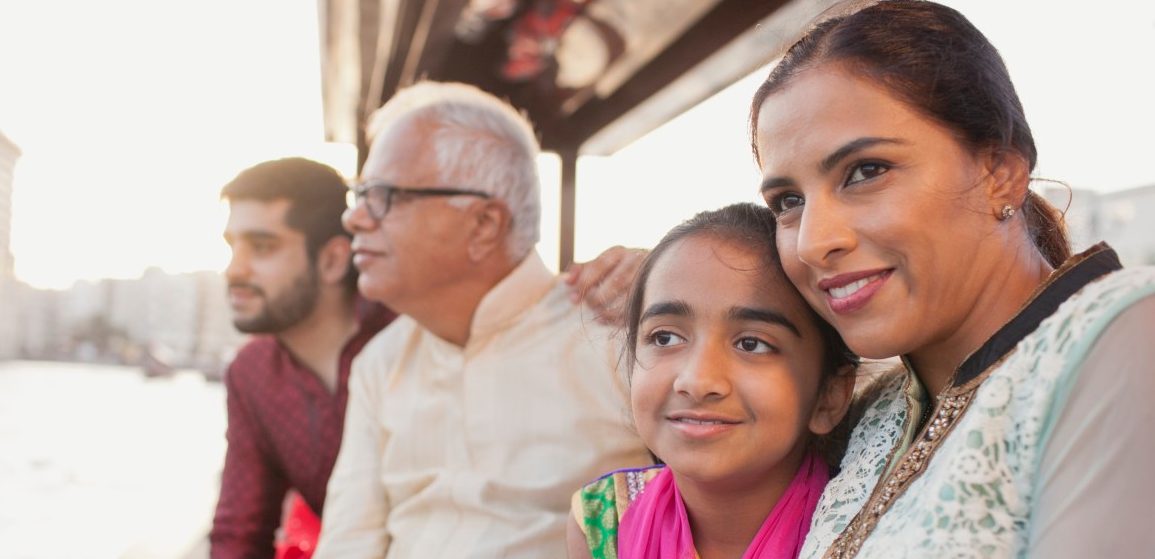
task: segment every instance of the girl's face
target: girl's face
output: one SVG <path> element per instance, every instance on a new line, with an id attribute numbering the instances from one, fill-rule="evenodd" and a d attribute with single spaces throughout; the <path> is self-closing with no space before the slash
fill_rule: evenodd
<path id="1" fill-rule="evenodd" d="M 767 257 L 738 243 L 699 233 L 673 243 L 657 260 L 646 282 L 631 387 L 632 408 L 637 428 L 645 443 L 679 475 L 701 482 L 740 486 L 792 478 L 804 454 L 810 432 L 828 432 L 841 416 L 828 425 L 818 407 L 823 344 L 808 308 L 776 267 L 767 267 Z"/>
<path id="2" fill-rule="evenodd" d="M 944 127 L 908 107 L 885 90 L 829 64 L 805 71 L 765 100 L 759 111 L 757 137 L 763 178 L 762 195 L 777 217 L 777 241 L 785 272 L 815 310 L 835 326 L 853 351 L 864 357 L 883 358 L 953 343 L 974 330 L 984 311 L 976 302 L 995 283 L 1009 228 L 999 228 L 992 209 L 992 189 L 1000 175 L 989 171 L 991 162 L 970 152 Z"/>

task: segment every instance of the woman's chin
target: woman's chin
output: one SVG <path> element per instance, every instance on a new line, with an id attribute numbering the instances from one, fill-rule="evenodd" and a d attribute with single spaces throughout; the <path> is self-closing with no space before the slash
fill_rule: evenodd
<path id="1" fill-rule="evenodd" d="M 861 358 L 875 360 L 889 359 L 909 352 L 899 345 L 885 342 L 894 341 L 887 339 L 893 337 L 877 333 L 863 332 L 859 334 L 850 332 L 842 334 L 844 340 L 852 352 Z"/>

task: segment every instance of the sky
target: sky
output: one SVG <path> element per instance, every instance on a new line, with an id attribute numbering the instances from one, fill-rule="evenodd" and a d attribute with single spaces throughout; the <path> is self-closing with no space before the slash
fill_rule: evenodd
<path id="1" fill-rule="evenodd" d="M 229 253 L 221 238 L 226 212 L 218 197 L 221 186 L 242 169 L 261 160 L 288 155 L 341 159 L 341 149 L 323 146 L 316 0 L 122 0 L 0 1 L 0 129 L 23 149 L 14 178 L 12 240 L 17 277 L 39 287 L 66 287 L 78 278 L 137 277 L 150 265 L 174 272 L 224 268 Z"/>
<path id="2" fill-rule="evenodd" d="M 269 158 L 300 155 L 321 159 L 349 175 L 355 159 L 351 146 L 323 144 L 316 0 L 54 0 L 0 0 L 0 129 L 25 152 L 16 167 L 13 200 L 12 246 L 18 278 L 37 287 L 64 288 L 81 279 L 131 278 L 154 266 L 172 273 L 223 268 L 229 255 L 220 235 L 228 209 L 217 199 L 220 187 L 243 168 Z M 1148 164 L 1155 127 L 1155 71 L 1155 1 L 1105 0 L 1090 4 L 1027 0 L 946 0 L 970 18 L 1002 52 L 1025 107 L 1041 154 L 1036 176 L 1065 181 L 1075 188 L 1104 192 L 1155 184 L 1155 166 Z M 610 157 L 585 157 L 579 164 L 575 257 L 588 260 L 610 245 L 651 246 L 671 227 L 696 212 L 737 201 L 756 201 L 757 174 L 750 156 L 745 124 L 748 103 L 764 72 L 758 72 Z M 548 263 L 557 261 L 557 159 L 542 156 L 544 217 L 540 250 Z"/>

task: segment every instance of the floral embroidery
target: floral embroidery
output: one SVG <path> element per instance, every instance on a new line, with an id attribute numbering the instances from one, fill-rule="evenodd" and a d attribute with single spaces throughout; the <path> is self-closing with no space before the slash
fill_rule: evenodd
<path id="1" fill-rule="evenodd" d="M 1084 287 L 1017 344 L 1013 350 L 974 381 L 946 392 L 931 421 L 882 484 L 895 483 L 890 499 L 885 498 L 887 485 L 878 486 L 892 451 L 901 440 L 907 412 L 900 381 L 892 381 L 852 433 L 842 472 L 830 482 L 821 500 L 802 557 L 838 556 L 837 540 L 847 557 L 1011 557 L 1025 554 L 1035 478 L 1042 455 L 1041 438 L 1044 425 L 1059 408 L 1058 387 L 1072 383 L 1085 356 L 1080 340 L 1094 340 L 1116 314 L 1140 297 L 1155 295 L 1155 268 L 1137 268 L 1115 272 Z M 876 517 L 863 507 L 882 507 Z M 948 409 L 946 396 L 959 399 Z"/>

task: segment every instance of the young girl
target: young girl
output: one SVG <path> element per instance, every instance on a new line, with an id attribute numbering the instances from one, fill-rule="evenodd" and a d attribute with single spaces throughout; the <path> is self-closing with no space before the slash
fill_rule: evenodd
<path id="1" fill-rule="evenodd" d="M 774 251 L 774 223 L 769 209 L 740 203 L 698 215 L 669 232 L 644 261 L 632 290 L 627 316 L 627 351 L 631 366 L 631 406 L 638 433 L 663 465 L 611 473 L 575 493 L 569 532 L 570 558 L 796 558 L 819 496 L 829 476 L 827 463 L 816 449 L 816 438 L 830 433 L 845 416 L 853 389 L 855 360 L 836 333 L 811 310 L 783 274 Z"/>

